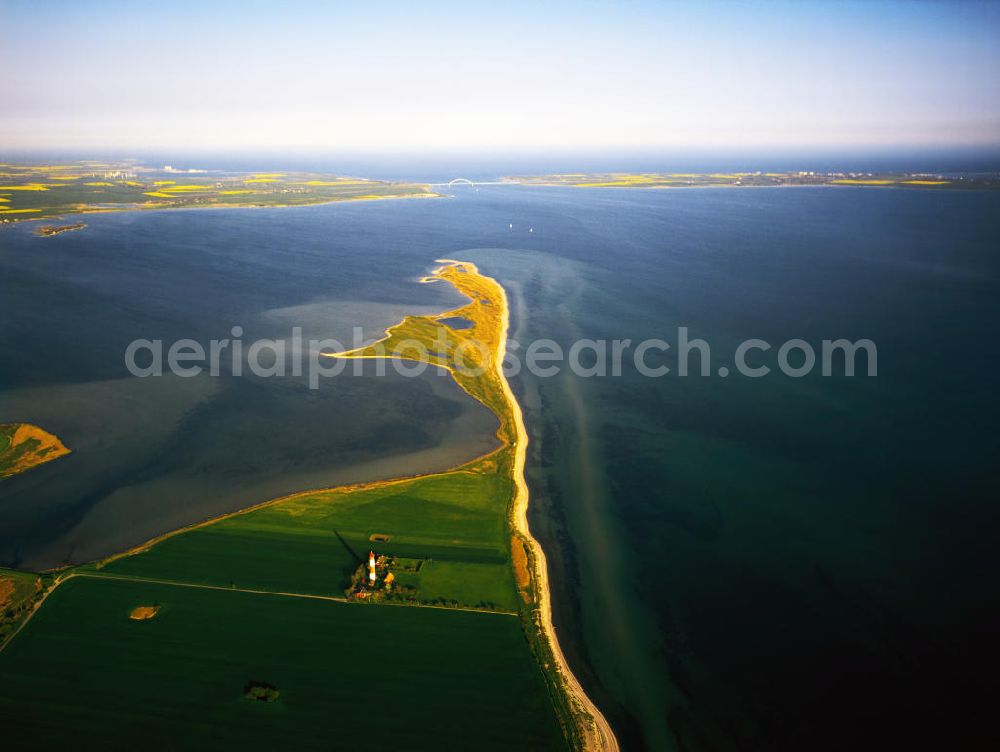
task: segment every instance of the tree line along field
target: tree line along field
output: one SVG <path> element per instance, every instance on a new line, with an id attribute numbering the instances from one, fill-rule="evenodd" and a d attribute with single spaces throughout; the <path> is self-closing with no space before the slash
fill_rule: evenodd
<path id="1" fill-rule="evenodd" d="M 13 635 L 17 626 L 30 610 L 37 598 L 40 598 L 45 586 L 44 578 L 36 574 L 0 568 L 0 647 Z"/>
<path id="2" fill-rule="evenodd" d="M 94 578 L 84 575 L 71 578 L 55 589 L 24 632 L 0 655 L 0 727 L 4 728 L 5 748 L 282 749 L 561 749 L 565 745 L 538 667 L 527 647 L 518 618 L 508 615 L 425 608 L 368 607 L 313 599 Z M 249 681 L 268 682 L 281 691 L 278 702 L 254 702 L 243 695 Z M 143 603 L 160 606 L 153 620 L 138 621 L 128 618 L 130 611 Z"/>

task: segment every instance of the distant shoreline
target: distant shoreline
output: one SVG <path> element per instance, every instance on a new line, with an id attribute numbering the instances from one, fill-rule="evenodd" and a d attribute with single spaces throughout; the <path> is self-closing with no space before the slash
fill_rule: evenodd
<path id="1" fill-rule="evenodd" d="M 366 201 L 403 198 L 442 198 L 426 183 L 378 180 L 312 172 L 240 173 L 209 175 L 202 173 L 179 173 L 167 167 L 161 169 L 123 163 L 74 163 L 65 165 L 8 165 L 0 175 L 0 225 L 13 225 L 24 221 L 60 219 L 71 215 L 195 208 L 218 209 L 241 208 L 270 208 L 320 205 L 345 201 Z"/>
<path id="2" fill-rule="evenodd" d="M 162 205 L 140 205 L 117 208 L 83 208 L 61 214 L 49 215 L 42 217 L 25 217 L 9 220 L 0 225 L 13 226 L 32 221 L 43 221 L 62 220 L 69 217 L 98 214 L 119 214 L 141 212 L 204 210 L 243 210 L 307 208 L 342 203 L 368 202 L 413 199 L 424 199 L 445 198 L 444 194 L 432 193 L 414 193 L 414 194 L 365 197 L 334 198 L 310 203 L 296 204 L 263 204 L 259 205 L 217 204 L 182 205 L 178 206 Z M 42 237 L 47 237 L 67 231 L 61 229 L 59 233 L 34 233 Z"/>
<path id="3" fill-rule="evenodd" d="M 652 189 L 730 187 L 746 188 L 761 187 L 849 187 L 942 190 L 964 189 L 987 190 L 1000 189 L 1000 174 L 995 175 L 960 177 L 923 173 L 831 172 L 820 173 L 800 171 L 776 173 L 750 172 L 726 173 L 670 173 L 648 172 L 568 173 L 506 176 L 501 181 L 514 185 L 551 187 Z"/>

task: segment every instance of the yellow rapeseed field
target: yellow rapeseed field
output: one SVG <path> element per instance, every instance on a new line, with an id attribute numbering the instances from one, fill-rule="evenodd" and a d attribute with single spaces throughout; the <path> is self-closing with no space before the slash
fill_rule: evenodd
<path id="1" fill-rule="evenodd" d="M 830 182 L 834 184 L 859 185 L 891 185 L 895 181 L 882 179 L 837 179 Z"/>

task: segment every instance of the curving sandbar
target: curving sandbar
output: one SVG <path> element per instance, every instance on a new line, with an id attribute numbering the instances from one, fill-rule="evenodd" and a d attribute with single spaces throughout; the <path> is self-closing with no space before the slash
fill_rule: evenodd
<path id="1" fill-rule="evenodd" d="M 496 434 L 504 446 L 480 459 L 495 458 L 498 472 L 507 472 L 515 487 L 508 515 L 512 534 L 512 555 L 517 581 L 526 605 L 525 627 L 544 640 L 539 661 L 548 668 L 549 678 L 567 698 L 573 729 L 569 729 L 571 741 L 584 750 L 618 750 L 618 743 L 609 722 L 586 693 L 562 653 L 553 623 L 548 571 L 544 551 L 530 531 L 527 520 L 529 493 L 524 473 L 528 438 L 521 410 L 503 370 L 509 322 L 509 307 L 505 289 L 495 280 L 481 273 L 473 263 L 441 258 L 436 263 L 443 264 L 420 282 L 447 281 L 471 300 L 467 305 L 432 316 L 408 316 L 400 323 L 388 329 L 385 337 L 372 345 L 326 356 L 345 358 L 394 358 L 425 362 L 447 370 L 463 390 L 488 407 L 501 421 Z M 460 318 L 472 322 L 468 328 L 452 329 L 444 321 Z M 521 549 L 527 556 L 527 577 L 518 562 Z"/>

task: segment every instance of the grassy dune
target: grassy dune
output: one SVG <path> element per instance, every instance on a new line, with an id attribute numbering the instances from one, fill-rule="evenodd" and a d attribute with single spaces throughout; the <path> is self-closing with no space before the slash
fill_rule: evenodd
<path id="1" fill-rule="evenodd" d="M 370 346 L 329 356 L 347 358 L 395 358 L 422 361 L 448 370 L 460 387 L 491 410 L 501 422 L 496 436 L 506 445 L 516 442 L 515 428 L 507 406 L 502 383 L 494 369 L 496 357 L 505 328 L 504 294 L 496 280 L 479 274 L 471 264 L 440 259 L 441 266 L 430 276 L 422 278 L 425 283 L 448 282 L 470 300 L 461 307 L 432 316 L 408 316 L 387 331 L 386 337 Z M 450 319 L 460 319 L 467 323 L 463 328 L 456 328 L 444 323 Z M 499 450 L 500 462 L 505 452 Z"/>

